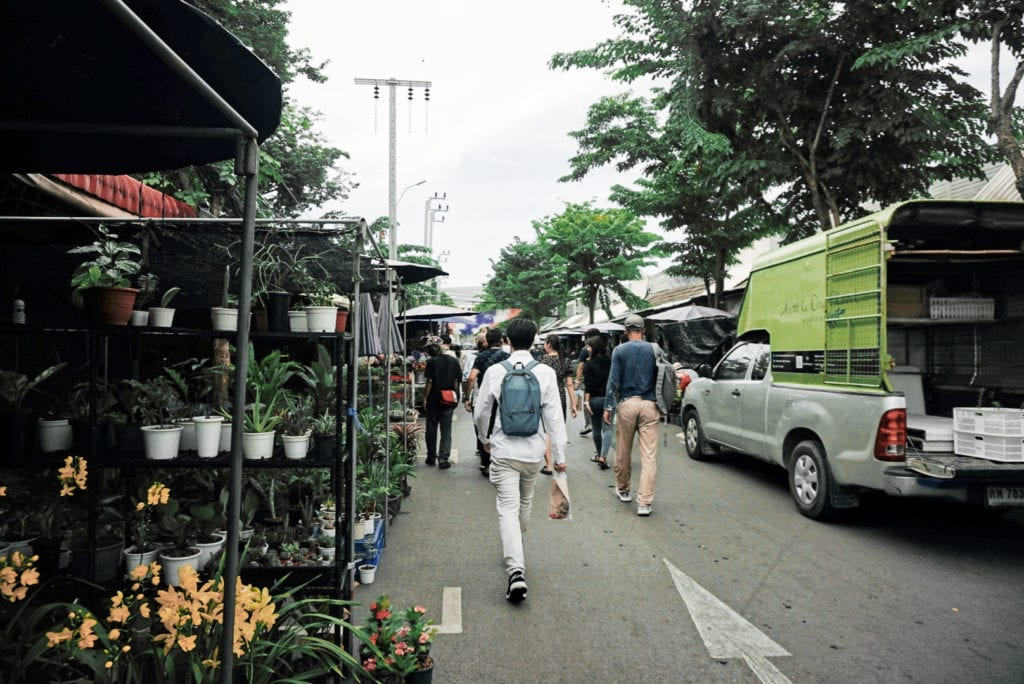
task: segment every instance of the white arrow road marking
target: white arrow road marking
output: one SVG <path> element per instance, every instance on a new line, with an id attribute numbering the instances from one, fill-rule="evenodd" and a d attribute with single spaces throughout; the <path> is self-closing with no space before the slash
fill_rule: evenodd
<path id="1" fill-rule="evenodd" d="M 663 559 L 699 633 L 711 657 L 718 659 L 743 658 L 758 678 L 767 684 L 785 684 L 791 681 L 766 658 L 770 656 L 791 656 L 788 652 L 668 561 Z"/>
<path id="2" fill-rule="evenodd" d="M 446 587 L 443 589 L 442 604 L 442 623 L 436 627 L 438 634 L 459 634 L 463 632 L 462 621 L 461 587 Z"/>

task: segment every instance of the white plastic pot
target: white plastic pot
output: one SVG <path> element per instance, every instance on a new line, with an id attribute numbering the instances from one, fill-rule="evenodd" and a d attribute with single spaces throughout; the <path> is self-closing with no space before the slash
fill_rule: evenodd
<path id="1" fill-rule="evenodd" d="M 150 307 L 149 312 L 149 325 L 153 327 L 172 327 L 175 312 L 175 308 L 159 307 Z"/>
<path id="2" fill-rule="evenodd" d="M 310 433 L 307 434 L 294 436 L 290 435 L 282 435 L 282 441 L 284 446 L 285 458 L 293 460 L 305 459 L 309 449 Z"/>
<path id="3" fill-rule="evenodd" d="M 308 332 L 335 332 L 337 323 L 337 307 L 331 306 L 307 306 L 305 310 Z"/>
<path id="4" fill-rule="evenodd" d="M 196 437 L 196 449 L 200 458 L 212 458 L 217 456 L 220 450 L 221 425 L 224 420 L 223 416 L 195 416 L 193 420 Z"/>
<path id="5" fill-rule="evenodd" d="M 70 449 L 73 435 L 69 420 L 65 419 L 51 420 L 39 419 L 38 436 L 39 446 L 42 453 L 51 453 Z"/>
<path id="6" fill-rule="evenodd" d="M 273 453 L 274 439 L 276 434 L 273 430 L 268 432 L 258 433 L 243 432 L 243 454 L 244 458 L 254 460 L 268 459 L 272 457 Z"/>
<path id="7" fill-rule="evenodd" d="M 290 310 L 288 314 L 290 329 L 293 332 L 308 332 L 307 315 L 304 310 L 300 311 Z"/>
<path id="8" fill-rule="evenodd" d="M 141 426 L 144 443 L 144 451 L 146 458 L 153 460 L 169 460 L 175 458 L 178 454 L 181 436 L 183 429 L 181 425 L 168 426 L 156 425 Z"/>

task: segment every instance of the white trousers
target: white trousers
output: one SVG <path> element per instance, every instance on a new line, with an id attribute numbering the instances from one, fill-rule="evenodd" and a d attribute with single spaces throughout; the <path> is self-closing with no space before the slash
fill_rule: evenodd
<path id="1" fill-rule="evenodd" d="M 506 569 L 509 575 L 515 572 L 525 572 L 525 561 L 522 534 L 526 530 L 532 506 L 532 501 L 536 480 L 544 461 L 528 462 L 500 457 L 492 455 L 489 478 L 496 489 L 496 501 L 499 525 L 499 529 Z"/>

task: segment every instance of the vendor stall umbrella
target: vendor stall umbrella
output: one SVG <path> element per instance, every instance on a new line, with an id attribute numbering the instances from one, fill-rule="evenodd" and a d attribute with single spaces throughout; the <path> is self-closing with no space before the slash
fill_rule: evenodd
<path id="1" fill-rule="evenodd" d="M 715 308 L 696 305 L 687 305 L 648 315 L 645 319 L 653 321 L 680 321 L 695 320 L 707 318 L 724 317 L 733 317 L 731 313 Z"/>

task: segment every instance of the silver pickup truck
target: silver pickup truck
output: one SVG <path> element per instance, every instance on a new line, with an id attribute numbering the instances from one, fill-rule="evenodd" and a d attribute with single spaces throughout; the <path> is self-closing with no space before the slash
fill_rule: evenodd
<path id="1" fill-rule="evenodd" d="M 789 489 L 799 511 L 812 519 L 827 519 L 838 509 L 857 506 L 862 491 L 879 491 L 898 496 L 932 497 L 997 506 L 1024 506 L 1024 464 L 994 462 L 947 453 L 929 453 L 906 443 L 906 398 L 903 392 L 866 392 L 772 382 L 770 342 L 756 338 L 739 341 L 713 369 L 701 368 L 702 376 L 688 384 L 682 402 L 683 439 L 688 457 L 704 461 L 721 449 L 740 452 L 778 465 L 788 470 Z"/>

